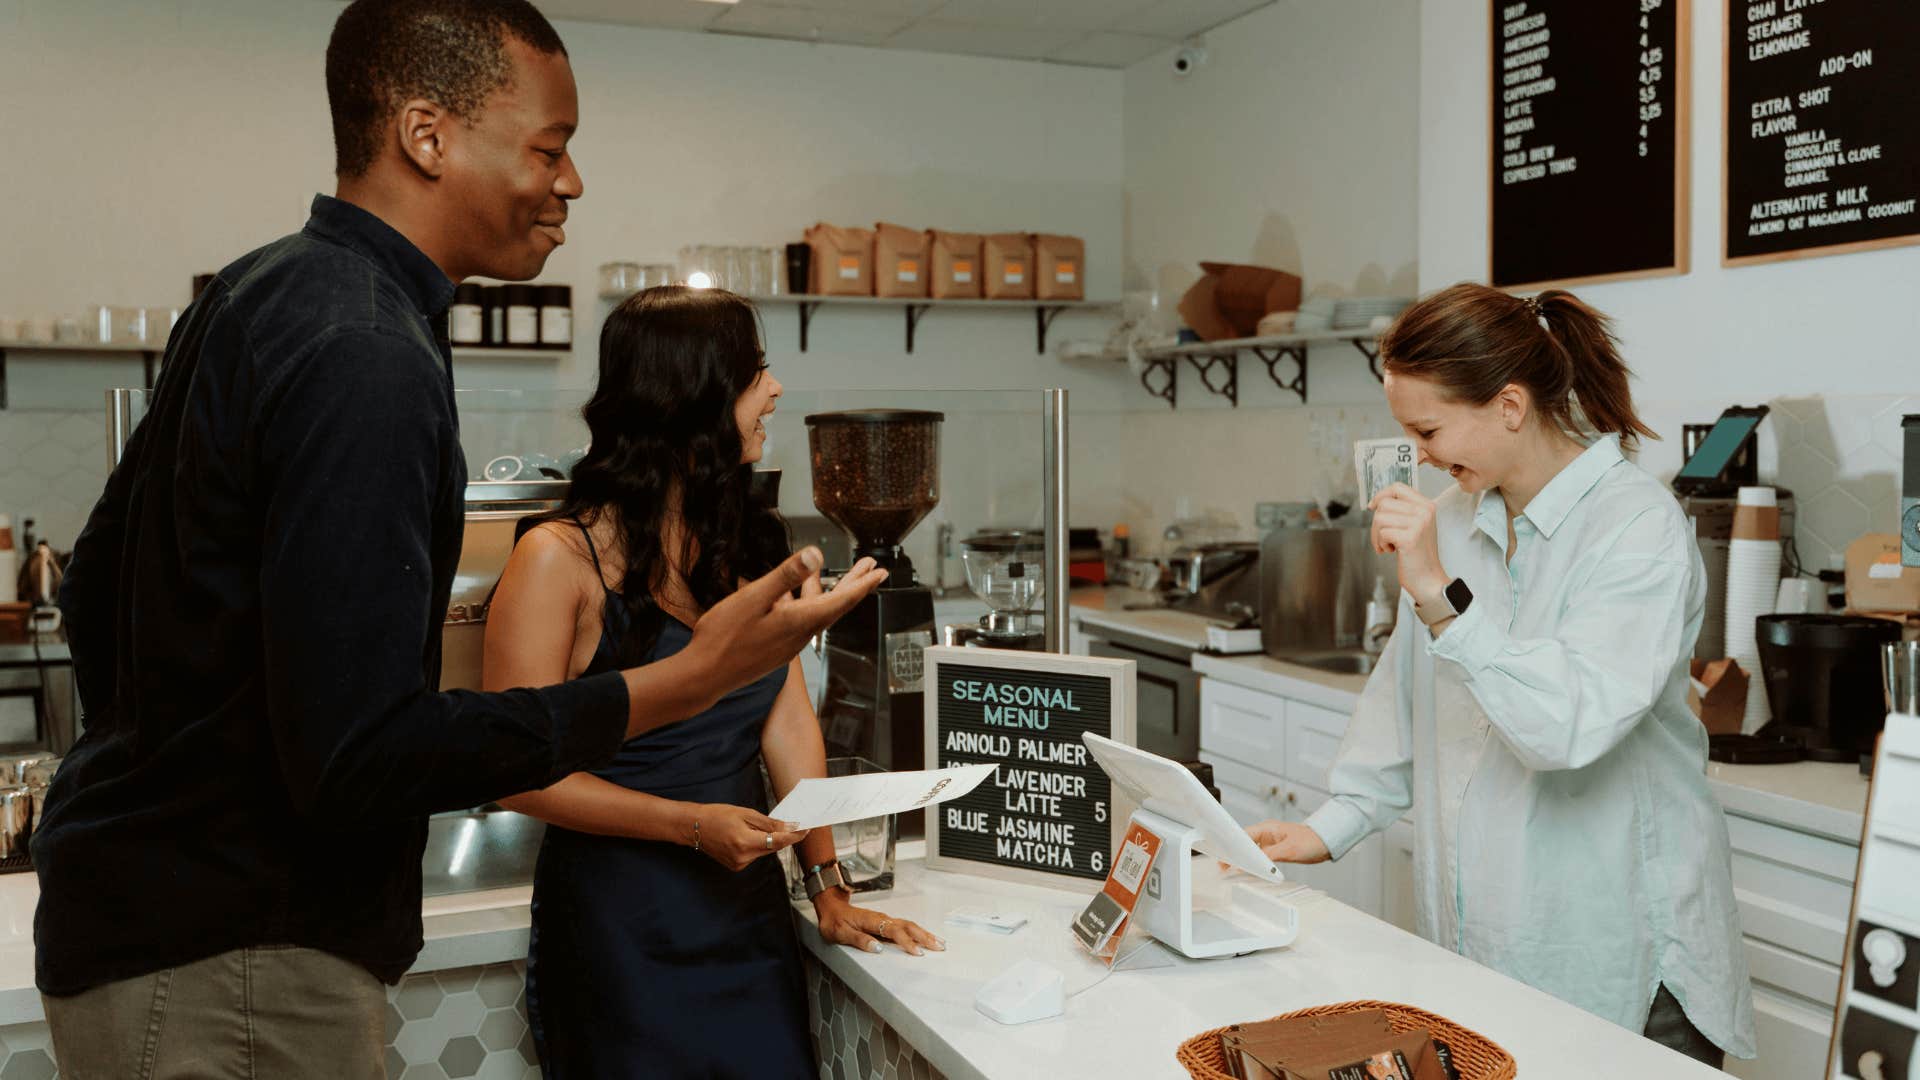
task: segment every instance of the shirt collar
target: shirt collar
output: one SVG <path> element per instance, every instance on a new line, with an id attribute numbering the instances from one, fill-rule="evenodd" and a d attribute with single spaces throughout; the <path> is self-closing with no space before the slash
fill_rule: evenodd
<path id="1" fill-rule="evenodd" d="M 1578 503 L 1610 469 L 1624 461 L 1616 435 L 1606 435 L 1597 439 L 1549 481 L 1527 506 L 1524 514 L 1542 534 L 1550 538 Z"/>
<path id="2" fill-rule="evenodd" d="M 456 286 L 436 264 L 410 240 L 374 214 L 352 203 L 317 193 L 311 207 L 311 214 L 304 231 L 311 235 L 345 246 L 369 259 L 399 283 L 422 315 L 432 318 L 445 313 L 451 304 Z"/>

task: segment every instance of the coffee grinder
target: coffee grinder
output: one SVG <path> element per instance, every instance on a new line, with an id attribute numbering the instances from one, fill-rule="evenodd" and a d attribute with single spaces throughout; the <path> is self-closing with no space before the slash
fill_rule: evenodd
<path id="1" fill-rule="evenodd" d="M 1045 545 L 1042 533 L 1020 530 L 997 530 L 974 533 L 960 543 L 966 580 L 971 591 L 991 609 L 975 623 L 955 624 L 944 627 L 943 640 L 950 645 L 1039 651 L 1044 649 L 1043 615 L 1034 609 L 1042 601 Z"/>
<path id="2" fill-rule="evenodd" d="M 863 756 L 892 770 L 924 769 L 923 649 L 935 642 L 932 592 L 919 582 L 899 542 L 938 504 L 940 412 L 890 409 L 865 409 L 806 415 L 815 507 L 851 537 L 851 562 L 868 556 L 889 573 L 883 585 L 826 631 L 823 639 L 826 675 L 819 715 L 829 756 Z"/>

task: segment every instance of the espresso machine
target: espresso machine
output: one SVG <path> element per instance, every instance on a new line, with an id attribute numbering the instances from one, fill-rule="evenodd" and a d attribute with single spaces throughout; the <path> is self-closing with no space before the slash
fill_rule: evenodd
<path id="1" fill-rule="evenodd" d="M 933 593 L 918 580 L 899 542 L 939 503 L 939 435 L 944 413 L 917 410 L 864 409 L 806 415 L 815 508 L 849 535 L 852 562 L 868 556 L 889 573 L 885 583 L 824 633 L 825 685 L 818 713 L 829 756 L 861 756 L 893 770 L 924 769 L 923 649 L 935 641 Z"/>
<path id="2" fill-rule="evenodd" d="M 1035 651 L 1044 650 L 1044 613 L 1035 610 L 1043 598 L 1045 541 L 1042 533 L 1023 530 L 992 530 L 975 533 L 960 542 L 965 579 L 971 591 L 991 609 L 975 623 L 945 626 L 942 640 L 950 645 Z"/>

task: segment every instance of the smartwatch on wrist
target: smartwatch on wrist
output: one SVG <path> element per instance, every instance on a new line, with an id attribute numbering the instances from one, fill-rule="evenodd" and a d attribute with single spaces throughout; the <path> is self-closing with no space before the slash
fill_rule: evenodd
<path id="1" fill-rule="evenodd" d="M 830 861 L 810 868 L 804 876 L 807 897 L 810 901 L 829 889 L 848 887 L 843 873 L 837 861 Z"/>
<path id="2" fill-rule="evenodd" d="M 1436 605 L 1429 618 L 1429 611 L 1421 610 L 1422 619 L 1430 626 L 1447 618 L 1456 617 L 1465 613 L 1473 599 L 1473 594 L 1463 579 L 1456 578 L 1445 587 L 1441 595 L 1442 604 Z M 1421 607 L 1416 601 L 1416 610 Z"/>

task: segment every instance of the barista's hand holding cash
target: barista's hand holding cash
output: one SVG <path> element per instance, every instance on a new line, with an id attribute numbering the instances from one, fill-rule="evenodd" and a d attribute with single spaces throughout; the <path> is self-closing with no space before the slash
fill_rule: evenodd
<path id="1" fill-rule="evenodd" d="M 1412 486 L 1417 452 L 1413 440 L 1403 437 L 1362 440 L 1355 445 L 1356 466 L 1363 504 L 1373 514 L 1370 533 L 1375 552 L 1397 554 L 1398 583 L 1415 600 L 1416 608 L 1433 632 L 1438 633 L 1453 616 L 1453 611 L 1445 602 L 1445 592 L 1452 579 L 1441 565 L 1437 532 L 1437 504 Z"/>

